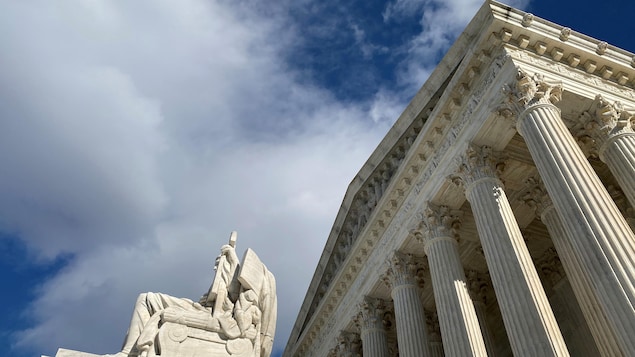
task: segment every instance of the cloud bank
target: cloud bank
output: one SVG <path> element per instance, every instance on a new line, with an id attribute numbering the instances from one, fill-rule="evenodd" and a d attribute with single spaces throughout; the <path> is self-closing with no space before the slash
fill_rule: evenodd
<path id="1" fill-rule="evenodd" d="M 353 101 L 337 99 L 332 88 L 303 77 L 307 70 L 287 58 L 302 41 L 302 26 L 284 10 L 293 6 L 314 6 L 313 2 L 292 3 L 280 2 L 266 7 L 251 1 L 106 1 L 3 2 L 0 17 L 0 83 L 0 210 L 0 232 L 17 237 L 27 245 L 34 264 L 47 265 L 62 255 L 70 257 L 67 265 L 35 289 L 37 297 L 25 307 L 25 318 L 33 322 L 30 328 L 14 332 L 13 351 L 54 355 L 58 347 L 101 353 L 116 353 L 124 336 L 137 293 L 155 291 L 197 299 L 211 284 L 213 261 L 232 230 L 239 230 L 238 251 L 252 247 L 278 278 L 279 316 L 275 351 L 282 351 L 347 185 L 409 100 L 403 89 L 419 87 L 442 53 L 480 6 L 480 2 L 396 1 L 385 6 L 382 19 L 387 23 L 418 13 L 421 32 L 404 43 L 396 43 L 390 50 L 401 55 L 396 67 L 383 70 L 401 71 L 395 83 L 380 83 L 368 97 Z M 358 23 L 347 18 L 345 29 L 324 27 L 322 31 L 354 31 L 353 43 L 367 60 L 387 49 L 375 43 Z"/>

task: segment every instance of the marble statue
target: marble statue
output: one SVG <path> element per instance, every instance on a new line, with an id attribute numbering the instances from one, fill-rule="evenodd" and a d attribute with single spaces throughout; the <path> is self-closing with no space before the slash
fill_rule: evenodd
<path id="1" fill-rule="evenodd" d="M 184 298 L 178 298 L 160 293 L 143 293 L 137 299 L 128 332 L 121 352 L 113 355 L 117 357 L 186 356 L 216 356 L 267 357 L 271 354 L 277 314 L 276 290 L 274 277 L 251 249 L 247 250 L 241 263 L 235 251 L 236 232 L 232 232 L 229 243 L 222 246 L 220 255 L 216 260 L 215 277 L 209 291 L 197 302 Z M 58 351 L 58 357 L 64 357 Z"/>

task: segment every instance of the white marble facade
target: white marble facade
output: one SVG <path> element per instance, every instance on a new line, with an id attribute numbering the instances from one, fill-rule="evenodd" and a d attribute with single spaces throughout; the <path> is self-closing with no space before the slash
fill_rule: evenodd
<path id="1" fill-rule="evenodd" d="M 286 357 L 336 356 L 635 356 L 635 153 L 635 56 L 631 53 L 491 0 L 486 2 L 397 121 L 350 186 L 284 352 Z"/>

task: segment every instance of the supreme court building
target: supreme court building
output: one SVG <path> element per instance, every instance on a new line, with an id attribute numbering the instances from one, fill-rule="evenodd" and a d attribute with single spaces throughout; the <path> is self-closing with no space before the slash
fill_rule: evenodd
<path id="1" fill-rule="evenodd" d="M 635 56 L 631 53 L 529 14 L 492 1 L 485 3 L 376 149 L 349 186 L 286 347 L 284 356 L 404 356 L 635 356 L 635 140 L 633 129 L 635 108 Z"/>

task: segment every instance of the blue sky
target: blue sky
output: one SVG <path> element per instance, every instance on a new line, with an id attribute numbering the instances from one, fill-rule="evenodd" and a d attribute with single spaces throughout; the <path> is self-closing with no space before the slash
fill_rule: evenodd
<path id="1" fill-rule="evenodd" d="M 137 293 L 159 291 L 196 299 L 209 287 L 215 257 L 233 229 L 239 231 L 238 251 L 252 247 L 278 278 L 279 316 L 275 350 L 282 351 L 347 185 L 482 2 L 469 0 L 321 1 L 304 0 L 258 1 L 253 0 L 115 1 L 0 1 L 0 174 L 0 274 L 4 287 L 0 300 L 0 356 L 54 355 L 57 347 L 112 354 L 120 347 Z M 515 0 L 509 4 L 627 50 L 635 51 L 634 3 L 626 0 L 582 1 Z"/>

